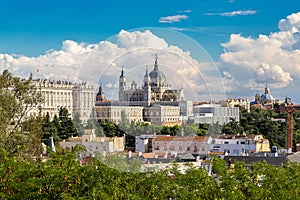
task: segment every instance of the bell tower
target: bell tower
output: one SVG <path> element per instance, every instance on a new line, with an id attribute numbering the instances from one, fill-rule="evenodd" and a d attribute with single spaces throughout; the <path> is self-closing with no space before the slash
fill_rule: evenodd
<path id="1" fill-rule="evenodd" d="M 126 82 L 126 78 L 125 78 L 123 66 L 122 67 L 121 74 L 119 80 L 119 101 L 125 101 L 124 97 L 125 99 L 125 96 Z"/>
<path id="2" fill-rule="evenodd" d="M 144 78 L 144 87 L 143 85 L 144 93 L 144 101 L 147 102 L 147 106 L 149 106 L 151 101 L 151 91 L 150 78 L 148 72 L 148 68 L 146 68 L 146 72 Z"/>

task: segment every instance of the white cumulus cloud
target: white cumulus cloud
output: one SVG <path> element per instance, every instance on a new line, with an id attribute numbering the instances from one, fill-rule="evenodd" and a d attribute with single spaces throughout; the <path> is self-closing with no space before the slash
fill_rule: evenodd
<path id="1" fill-rule="evenodd" d="M 180 13 L 191 13 L 193 11 L 189 9 L 187 10 L 183 10 L 177 11 Z"/>
<path id="2" fill-rule="evenodd" d="M 280 31 L 266 35 L 261 34 L 256 38 L 244 37 L 239 34 L 232 34 L 229 41 L 221 45 L 225 48 L 225 52 L 220 57 L 223 63 L 229 71 L 241 80 L 245 81 L 250 80 L 260 83 L 263 82 L 273 84 L 277 87 L 285 87 L 295 81 L 300 80 L 300 35 L 299 31 L 300 19 L 300 13 L 289 15 L 286 19 L 282 19 L 279 23 Z"/>
<path id="3" fill-rule="evenodd" d="M 186 91 L 187 95 L 195 100 L 202 94 L 209 96 L 208 92 L 202 91 L 207 89 L 207 85 L 211 86 L 210 92 L 215 93 L 219 89 L 222 93 L 222 81 L 215 81 L 218 77 L 217 73 L 212 73 L 212 63 L 202 63 L 192 58 L 190 52 L 182 50 L 180 47 L 168 44 L 164 39 L 159 37 L 148 30 L 142 31 L 135 31 L 129 32 L 122 29 L 115 37 L 113 41 L 100 41 L 99 43 L 91 44 L 80 43 L 69 40 L 63 41 L 60 49 L 56 50 L 51 49 L 41 55 L 35 57 L 19 56 L 4 54 L 0 54 L 0 66 L 2 70 L 7 69 L 16 75 L 26 78 L 32 72 L 34 78 L 44 78 L 54 80 L 64 80 L 76 82 L 83 81 L 87 81 L 96 85 L 101 83 L 107 96 L 117 100 L 118 92 L 118 80 L 123 65 L 129 88 L 131 81 L 135 80 L 140 88 L 141 87 L 146 69 L 152 71 L 156 53 L 158 56 L 159 69 L 166 74 L 169 83 L 175 88 L 183 87 Z"/>
<path id="4" fill-rule="evenodd" d="M 240 15 L 254 15 L 258 12 L 255 10 L 238 10 L 229 12 L 217 13 L 214 12 L 210 13 L 206 13 L 203 15 L 213 15 L 211 16 L 216 15 L 221 16 L 232 17 Z"/>
<path id="5" fill-rule="evenodd" d="M 165 40 L 154 35 L 153 34 L 151 31 L 147 30 L 142 33 L 137 31 L 133 32 L 129 32 L 124 30 L 121 30 L 117 36 L 118 40 L 118 43 L 119 47 L 125 48 L 129 49 L 128 48 L 134 49 L 135 48 L 154 47 L 165 48 L 169 45 L 165 42 Z"/>
<path id="6" fill-rule="evenodd" d="M 188 16 L 186 15 L 174 15 L 172 16 L 160 17 L 159 22 L 162 23 L 169 23 L 180 22 L 180 21 L 188 19 Z"/>
<path id="7" fill-rule="evenodd" d="M 219 14 L 222 16 L 226 16 L 231 17 L 239 15 L 253 15 L 257 13 L 257 11 L 255 10 L 237 10 L 239 11 L 226 12 Z"/>
<path id="8" fill-rule="evenodd" d="M 294 13 L 286 17 L 288 18 L 284 19 L 281 19 L 278 25 L 278 26 L 281 31 L 289 31 L 293 29 L 294 27 L 297 30 L 299 30 L 300 26 L 300 12 L 298 13 Z"/>
<path id="9" fill-rule="evenodd" d="M 289 85 L 289 83 L 293 80 L 289 73 L 288 72 L 284 72 L 281 66 L 277 65 L 271 65 L 264 63 L 262 63 L 256 70 L 254 76 L 256 82 L 259 83 L 266 84 L 264 83 L 269 83 L 273 84 L 273 86 L 279 83 L 280 84 L 279 87 L 283 87 Z"/>

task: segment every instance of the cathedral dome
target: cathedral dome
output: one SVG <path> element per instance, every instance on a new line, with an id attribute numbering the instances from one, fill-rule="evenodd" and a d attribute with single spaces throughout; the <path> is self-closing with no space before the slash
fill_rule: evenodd
<path id="1" fill-rule="evenodd" d="M 264 102 L 273 102 L 275 100 L 273 96 L 269 94 L 265 94 L 261 95 L 261 100 Z"/>
<path id="2" fill-rule="evenodd" d="M 157 70 L 155 69 L 149 73 L 150 78 L 153 79 L 161 79 L 161 78 L 165 79 L 166 78 L 164 73 L 158 69 Z"/>
<path id="3" fill-rule="evenodd" d="M 275 99 L 274 98 L 270 93 L 270 91 L 268 87 L 267 88 L 267 84 L 265 88 L 265 93 L 261 95 L 261 99 L 262 103 L 274 103 Z"/>
<path id="4" fill-rule="evenodd" d="M 153 79 L 159 79 L 163 78 L 164 79 L 166 78 L 164 73 L 160 70 L 158 69 L 158 65 L 157 58 L 158 58 L 156 55 L 155 65 L 154 63 L 154 68 L 149 74 L 150 78 Z"/>
<path id="5" fill-rule="evenodd" d="M 102 89 L 101 85 L 100 84 L 99 90 L 96 96 L 96 101 L 98 102 L 102 102 L 106 100 L 106 97 L 103 92 Z"/>
<path id="6" fill-rule="evenodd" d="M 149 74 L 149 78 L 150 76 L 151 81 L 150 85 L 155 88 L 158 87 L 165 87 L 166 85 L 166 78 L 165 74 L 161 71 L 159 70 L 157 61 L 157 57 L 156 55 L 155 65 L 154 63 L 154 68 Z"/>

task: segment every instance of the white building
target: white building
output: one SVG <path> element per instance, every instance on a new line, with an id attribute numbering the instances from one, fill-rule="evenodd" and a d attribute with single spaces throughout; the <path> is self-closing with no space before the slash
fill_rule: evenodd
<path id="1" fill-rule="evenodd" d="M 178 106 L 166 106 L 158 104 L 155 104 L 149 107 L 145 107 L 144 110 L 143 118 L 145 122 L 149 122 L 153 124 L 166 125 L 174 125 L 179 124 L 181 123 L 180 112 L 180 107 Z"/>
<path id="2" fill-rule="evenodd" d="M 43 100 L 43 103 L 36 108 L 30 111 L 29 115 L 32 115 L 37 116 L 40 111 L 42 115 L 46 115 L 48 112 L 50 116 L 53 119 L 54 115 L 58 115 L 59 108 L 61 107 L 65 107 L 72 116 L 73 112 L 73 93 L 72 95 L 73 84 L 69 82 L 59 81 L 51 81 L 44 79 L 45 80 L 39 79 L 35 80 L 33 80 L 33 83 L 42 96 Z"/>
<path id="3" fill-rule="evenodd" d="M 180 114 L 184 119 L 185 121 L 189 119 L 187 118 L 193 116 L 193 103 L 192 101 L 180 100 L 178 103 L 178 104 L 180 108 Z"/>
<path id="4" fill-rule="evenodd" d="M 195 105 L 193 109 L 194 116 L 191 118 L 194 123 L 206 123 L 210 124 L 212 123 L 225 124 L 229 122 L 230 122 L 231 118 L 232 118 L 238 122 L 239 122 L 239 108 L 237 107 L 230 108 L 226 107 L 222 107 L 221 104 L 204 104 L 200 105 Z"/>
<path id="5" fill-rule="evenodd" d="M 270 152 L 270 147 L 268 139 L 263 138 L 262 135 L 221 135 L 217 138 L 212 139 L 213 146 L 211 150 L 211 152 L 222 152 L 227 154 L 225 155 L 233 156 L 237 156 L 246 155 L 251 153 L 264 152 Z"/>
<path id="6" fill-rule="evenodd" d="M 52 81 L 45 79 L 32 80 L 32 81 L 39 93 L 42 95 L 43 101 L 40 105 L 33 109 L 27 114 L 31 115 L 36 116 L 40 113 L 45 116 L 48 112 L 51 119 L 56 115 L 58 116 L 60 107 L 65 107 L 68 111 L 72 118 L 73 116 L 79 115 L 82 121 L 85 122 L 89 119 L 93 119 L 94 117 L 93 113 L 94 103 L 94 91 L 93 86 L 86 83 L 79 84 L 65 81 Z"/>
<path id="7" fill-rule="evenodd" d="M 152 152 L 152 140 L 157 136 L 155 135 L 139 135 L 141 136 L 136 136 L 135 139 L 135 152 L 139 152 L 146 153 Z"/>
<path id="8" fill-rule="evenodd" d="M 153 69 L 149 74 L 147 68 L 143 79 L 143 83 L 142 87 L 138 87 L 138 84 L 134 81 L 131 82 L 130 87 L 127 86 L 127 82 L 123 67 L 119 79 L 119 102 L 131 102 L 142 103 L 146 106 L 149 106 L 151 102 L 168 101 L 177 101 L 184 98 L 184 90 L 181 88 L 175 89 L 171 89 L 169 84 L 167 83 L 167 79 L 165 75 L 159 68 L 158 61 L 158 57 L 156 56 Z"/>
<path id="9" fill-rule="evenodd" d="M 119 102 L 109 102 L 104 95 L 101 86 L 96 98 L 97 99 L 96 106 L 96 116 L 98 120 L 111 121 L 119 123 L 121 119 L 121 114 L 125 112 L 125 116 L 131 121 L 140 122 L 144 122 L 162 125 L 166 125 L 171 126 L 180 124 L 182 120 L 187 120 L 189 116 L 192 116 L 193 110 L 192 101 L 186 101 L 183 88 L 172 89 L 170 84 L 167 83 L 167 79 L 164 73 L 159 69 L 158 58 L 156 55 L 153 70 L 148 73 L 148 69 L 147 68 L 143 77 L 143 83 L 141 87 L 134 81 L 128 84 L 125 74 L 124 68 L 122 68 L 119 79 Z"/>
<path id="10" fill-rule="evenodd" d="M 115 152 L 124 151 L 125 138 L 123 137 L 96 137 L 94 128 L 90 130 L 85 130 L 85 134 L 81 137 L 76 137 L 70 138 L 66 141 L 64 141 L 60 142 L 60 146 L 64 148 L 68 148 L 73 149 L 76 145 L 80 145 L 84 147 L 85 147 L 86 151 L 81 152 L 81 157 L 86 157 L 91 155 L 95 155 L 98 153 L 102 153 L 100 154 Z"/>
<path id="11" fill-rule="evenodd" d="M 188 153 L 195 154 L 207 154 L 211 148 L 211 146 L 212 138 L 207 136 L 186 136 L 182 137 L 178 136 L 170 136 L 160 135 L 155 137 L 152 141 L 152 146 L 153 150 L 151 150 L 155 153 L 158 153 L 175 152 L 179 154 L 184 154 Z"/>
<path id="12" fill-rule="evenodd" d="M 246 109 L 249 113 L 250 111 L 250 100 L 248 99 L 229 99 L 227 100 L 221 101 L 222 106 L 229 107 L 229 108 L 240 107 Z"/>
<path id="13" fill-rule="evenodd" d="M 98 154 L 103 154 L 104 152 L 109 153 L 114 152 L 113 145 L 113 143 L 111 142 L 106 141 L 102 142 L 74 142 L 64 141 L 59 143 L 62 148 L 66 148 L 73 149 L 76 145 L 80 145 L 86 148 L 86 151 L 80 152 L 80 157 L 82 158 L 90 156 L 94 156 Z"/>
<path id="14" fill-rule="evenodd" d="M 124 117 L 130 121 L 128 122 L 142 122 L 143 120 L 143 106 L 131 106 L 125 105 L 121 103 L 115 102 L 98 102 L 95 107 L 96 119 L 98 120 L 105 121 L 109 121 L 117 123 L 117 124 L 121 122 L 122 118 L 123 117 Z"/>
<path id="15" fill-rule="evenodd" d="M 94 119 L 94 107 L 95 103 L 94 98 L 94 90 L 93 86 L 88 84 L 84 82 L 80 84 L 74 84 L 72 89 L 73 101 L 73 116 L 79 116 L 81 120 L 85 123 L 90 119 Z"/>

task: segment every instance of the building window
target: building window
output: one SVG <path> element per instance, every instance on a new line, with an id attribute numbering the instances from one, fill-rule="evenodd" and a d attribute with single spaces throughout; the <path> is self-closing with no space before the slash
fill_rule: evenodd
<path id="1" fill-rule="evenodd" d="M 233 154 L 237 154 L 238 155 L 239 154 L 239 150 L 237 149 L 233 149 Z"/>
<path id="2" fill-rule="evenodd" d="M 194 146 L 194 152 L 197 152 L 198 150 L 197 146 Z"/>

